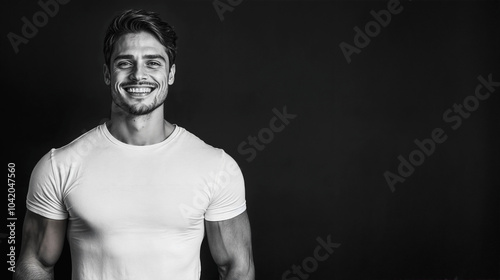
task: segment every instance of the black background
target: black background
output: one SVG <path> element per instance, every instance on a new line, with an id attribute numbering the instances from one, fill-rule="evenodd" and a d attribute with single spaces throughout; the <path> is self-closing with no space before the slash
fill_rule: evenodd
<path id="1" fill-rule="evenodd" d="M 21 241 L 21 225 L 29 176 L 36 162 L 52 147 L 60 147 L 108 118 L 111 99 L 102 77 L 102 42 L 107 24 L 118 11 L 129 8 L 141 8 L 156 11 L 175 28 L 179 37 L 176 80 L 169 93 L 166 104 L 166 119 L 186 128 L 210 144 L 225 149 L 240 165 L 246 180 L 248 211 L 252 226 L 254 257 L 258 279 L 281 279 L 284 272 L 313 254 L 319 237 L 341 244 L 327 260 L 320 262 L 308 279 L 487 279 L 500 278 L 499 179 L 498 117 L 499 87 L 454 131 L 443 119 L 442 113 L 474 92 L 479 74 L 499 82 L 500 2 L 401 1 L 403 12 L 393 16 L 390 23 L 348 64 L 338 45 L 342 42 L 353 44 L 354 26 L 362 28 L 373 19 L 369 11 L 386 9 L 387 1 L 244 1 L 221 19 L 210 1 L 90 1 L 72 0 L 58 11 L 16 55 L 7 37 L 9 31 L 21 35 L 22 17 L 31 18 L 40 8 L 36 1 L 9 1 L 3 4 L 2 26 L 2 64 L 5 119 L 4 147 L 8 162 L 16 163 L 17 207 L 16 245 Z M 448 138 L 392 193 L 383 175 L 385 171 L 397 172 L 399 154 L 405 157 L 416 148 L 415 139 L 429 138 L 434 128 L 443 128 Z M 239 144 L 269 125 L 275 108 L 281 111 L 284 106 L 296 117 L 250 162 L 237 149 Z M 217 273 L 205 242 L 202 248 L 203 279 L 217 279 Z M 56 279 L 70 279 L 70 257 L 67 245 L 56 269 Z"/>

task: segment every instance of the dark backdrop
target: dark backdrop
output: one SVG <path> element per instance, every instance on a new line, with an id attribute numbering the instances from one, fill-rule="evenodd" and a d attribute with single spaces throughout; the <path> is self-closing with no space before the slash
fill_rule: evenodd
<path id="1" fill-rule="evenodd" d="M 243 1 L 220 18 L 211 1 L 90 1 L 72 0 L 57 11 L 16 53 L 7 36 L 11 32 L 22 36 L 23 16 L 30 20 L 41 8 L 36 1 L 10 1 L 3 3 L 2 30 L 2 64 L 5 117 L 4 149 L 7 153 L 7 161 L 17 164 L 16 244 L 20 244 L 27 186 L 32 167 L 50 148 L 62 146 L 108 118 L 111 100 L 102 78 L 102 39 L 109 20 L 118 11 L 128 8 L 142 8 L 156 11 L 175 28 L 179 36 L 176 80 L 167 97 L 166 119 L 181 125 L 210 144 L 225 149 L 240 165 L 246 180 L 248 211 L 252 226 L 254 255 L 258 279 L 285 279 L 282 274 L 294 265 L 307 266 L 307 275 L 288 275 L 289 279 L 400 279 L 418 278 L 435 279 L 500 279 L 498 121 L 499 87 L 486 99 L 474 104 L 473 96 L 480 75 L 500 82 L 499 61 L 500 2 L 401 1 L 402 10 L 358 53 L 352 55 L 349 64 L 339 46 L 342 41 L 354 46 L 355 26 L 363 29 L 373 18 L 369 11 L 387 9 L 388 1 L 352 2 L 302 1 Z M 383 176 L 386 171 L 398 174 L 399 155 L 406 159 L 417 147 L 413 140 L 429 138 L 434 128 L 442 128 L 447 137 L 404 182 L 397 182 L 393 192 Z M 455 122 L 446 122 L 442 115 L 455 104 L 462 104 L 465 98 L 475 107 L 456 130 L 451 129 Z M 250 136 L 260 134 L 269 143 L 249 162 L 249 155 L 238 151 L 238 146 Z M 286 112 L 297 116 L 269 139 L 269 120 L 286 106 Z M 314 261 L 314 250 L 319 244 L 317 238 L 341 244 L 325 261 Z M 202 249 L 203 279 L 216 279 L 216 271 L 205 242 Z M 67 247 L 55 271 L 59 279 L 69 279 L 69 251 Z M 2 229 L 2 246 L 6 245 L 6 229 Z"/>

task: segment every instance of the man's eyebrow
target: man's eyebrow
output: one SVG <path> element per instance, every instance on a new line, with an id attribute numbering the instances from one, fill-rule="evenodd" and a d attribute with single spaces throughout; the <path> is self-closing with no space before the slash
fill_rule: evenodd
<path id="1" fill-rule="evenodd" d="M 164 61 L 165 63 L 166 61 L 166 59 L 161 55 L 156 54 L 152 55 L 144 55 L 143 58 L 150 59 L 160 59 Z"/>
<path id="2" fill-rule="evenodd" d="M 152 54 L 150 55 L 144 55 L 143 58 L 148 59 L 160 59 L 166 62 L 166 59 L 161 55 L 156 54 Z M 122 59 L 132 59 L 135 57 L 132 55 L 117 55 L 114 59 L 114 61 Z"/>
<path id="3" fill-rule="evenodd" d="M 122 59 L 133 59 L 133 55 L 118 55 L 114 58 L 113 62 L 114 61 Z"/>

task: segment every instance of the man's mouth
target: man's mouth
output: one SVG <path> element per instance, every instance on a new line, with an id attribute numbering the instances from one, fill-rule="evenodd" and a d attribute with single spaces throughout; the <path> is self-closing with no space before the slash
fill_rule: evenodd
<path id="1" fill-rule="evenodd" d="M 152 88 L 146 87 L 131 87 L 124 89 L 129 93 L 150 93 L 152 90 Z"/>
<path id="2" fill-rule="evenodd" d="M 134 95 L 146 95 L 152 92 L 155 88 L 156 87 L 150 86 L 144 86 L 138 85 L 140 86 L 123 86 L 122 88 L 128 93 Z"/>

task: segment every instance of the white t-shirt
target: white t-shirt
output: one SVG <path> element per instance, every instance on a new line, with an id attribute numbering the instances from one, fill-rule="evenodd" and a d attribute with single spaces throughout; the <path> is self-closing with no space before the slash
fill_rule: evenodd
<path id="1" fill-rule="evenodd" d="M 200 248 L 204 235 L 204 220 L 217 221 L 233 218 L 246 210 L 244 180 L 237 163 L 222 150 L 210 146 L 178 125 L 166 140 L 156 144 L 144 146 L 128 145 L 114 138 L 103 123 L 62 148 L 53 149 L 38 162 L 32 173 L 27 198 L 27 209 L 47 218 L 59 220 L 68 219 L 68 235 L 72 259 L 72 280 L 126 280 L 199 279 L 201 274 Z"/>

